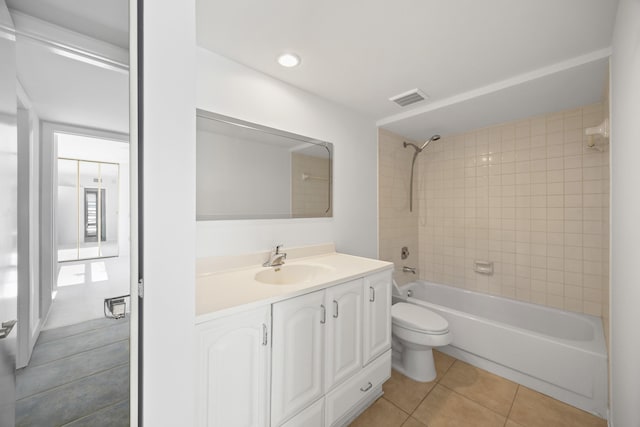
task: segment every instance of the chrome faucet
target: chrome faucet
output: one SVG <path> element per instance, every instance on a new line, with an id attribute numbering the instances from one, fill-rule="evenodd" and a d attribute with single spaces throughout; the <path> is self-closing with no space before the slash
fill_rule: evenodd
<path id="1" fill-rule="evenodd" d="M 415 275 L 416 273 L 416 268 L 413 267 L 403 266 L 402 271 L 406 273 L 411 273 Z"/>
<path id="2" fill-rule="evenodd" d="M 283 245 L 277 245 L 274 251 L 270 254 L 269 259 L 262 265 L 265 267 L 271 267 L 283 265 L 285 261 L 287 254 L 279 251 Z"/>

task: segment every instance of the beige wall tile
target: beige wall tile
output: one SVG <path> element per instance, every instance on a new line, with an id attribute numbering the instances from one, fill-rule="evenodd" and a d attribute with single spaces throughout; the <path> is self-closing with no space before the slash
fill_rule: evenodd
<path id="1" fill-rule="evenodd" d="M 584 128 L 601 122 L 605 113 L 602 103 L 531 118 L 456 135 L 446 136 L 430 145 L 416 160 L 416 173 L 414 206 L 419 213 L 408 214 L 409 171 L 413 152 L 402 147 L 403 137 L 380 130 L 380 254 L 398 265 L 400 246 L 413 245 L 409 265 L 420 267 L 420 278 L 442 282 L 446 284 L 589 314 L 608 315 L 608 250 L 609 220 L 608 216 L 609 182 L 608 152 L 585 148 Z M 494 262 L 494 276 L 482 277 L 473 271 L 473 260 L 481 257 Z"/>

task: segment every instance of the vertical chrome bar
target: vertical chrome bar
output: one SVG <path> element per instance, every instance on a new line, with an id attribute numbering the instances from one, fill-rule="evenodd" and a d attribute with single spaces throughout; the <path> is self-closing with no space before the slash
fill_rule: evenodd
<path id="1" fill-rule="evenodd" d="M 326 322 L 326 309 L 324 305 L 322 303 L 321 306 L 320 305 L 322 312 L 321 316 L 321 320 L 320 322 L 321 324 L 325 324 Z"/>
<path id="2" fill-rule="evenodd" d="M 337 301 L 335 300 L 333 300 L 334 306 L 334 312 L 333 316 L 334 318 L 338 318 L 339 314 L 339 305 Z"/>

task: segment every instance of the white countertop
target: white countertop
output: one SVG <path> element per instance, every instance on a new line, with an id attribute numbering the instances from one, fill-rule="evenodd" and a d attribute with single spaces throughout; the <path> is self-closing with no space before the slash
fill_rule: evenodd
<path id="1" fill-rule="evenodd" d="M 298 258 L 286 261 L 285 265 L 306 264 L 318 264 L 329 268 L 329 271 L 324 272 L 304 282 L 291 285 L 271 285 L 262 283 L 255 280 L 256 273 L 274 268 L 256 265 L 221 271 L 207 272 L 199 272 L 196 281 L 196 323 L 200 323 L 237 312 L 269 304 L 324 288 L 376 272 L 392 268 L 394 263 L 332 252 L 324 254 Z"/>

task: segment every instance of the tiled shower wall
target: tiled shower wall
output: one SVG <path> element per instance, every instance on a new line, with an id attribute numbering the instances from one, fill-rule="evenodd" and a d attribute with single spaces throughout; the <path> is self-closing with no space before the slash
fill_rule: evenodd
<path id="1" fill-rule="evenodd" d="M 379 257 L 383 260 L 394 262 L 397 270 L 405 266 L 418 268 L 419 253 L 418 234 L 418 199 L 414 199 L 414 211 L 409 213 L 409 190 L 411 161 L 414 150 L 410 148 L 404 148 L 403 143 L 406 139 L 380 128 L 379 136 Z M 395 278 L 401 282 L 407 282 L 417 277 L 410 274 L 396 273 Z M 410 253 L 407 259 L 401 259 L 401 250 L 405 245 Z M 416 161 L 416 176 L 417 178 L 418 161 Z"/>
<path id="2" fill-rule="evenodd" d="M 604 118 L 604 106 L 600 103 L 572 110 L 540 116 L 451 136 L 432 143 L 418 156 L 415 186 L 414 215 L 408 213 L 408 179 L 413 151 L 402 147 L 402 138 L 381 130 L 380 139 L 380 257 L 399 264 L 399 247 L 406 244 L 414 245 L 417 233 L 419 276 L 423 279 L 577 312 L 607 317 L 609 253 L 609 147 L 597 139 L 597 148 L 588 148 L 584 128 L 598 125 Z M 474 260 L 492 261 L 494 268 L 493 276 L 474 272 Z"/>

